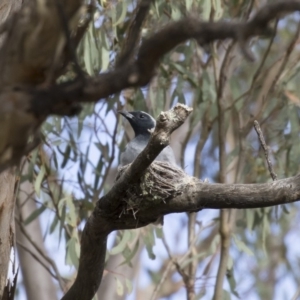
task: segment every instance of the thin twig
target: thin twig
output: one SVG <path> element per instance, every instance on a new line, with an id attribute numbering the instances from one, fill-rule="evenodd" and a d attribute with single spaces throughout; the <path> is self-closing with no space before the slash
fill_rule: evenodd
<path id="1" fill-rule="evenodd" d="M 209 116 L 210 108 L 209 110 L 208 108 L 204 114 L 203 120 L 201 120 L 202 128 L 200 137 L 195 150 L 194 157 L 194 172 L 193 176 L 197 178 L 201 177 L 200 176 L 200 161 L 202 152 L 207 140 L 212 128 L 213 123 L 210 119 Z"/>
<path id="2" fill-rule="evenodd" d="M 246 137 L 252 128 L 252 123 L 255 119 L 259 119 L 261 116 L 267 103 L 266 99 L 270 99 L 272 93 L 274 93 L 275 87 L 278 83 L 279 78 L 283 71 L 295 46 L 298 39 L 299 34 L 300 30 L 300 24 L 299 22 L 296 32 L 287 47 L 286 52 L 284 56 L 279 58 L 277 62 L 282 61 L 281 65 L 279 66 L 278 70 L 275 75 L 274 71 L 270 69 L 268 73 L 268 77 L 273 78 L 271 84 L 268 83 L 268 80 L 265 80 L 265 87 L 261 88 L 261 90 L 267 89 L 265 93 L 259 97 L 260 98 L 256 101 L 258 105 L 254 114 L 254 116 L 251 116 L 243 128 L 243 133 Z M 254 81 L 258 78 L 254 77 L 251 85 L 250 90 L 254 87 Z M 265 54 L 265 59 L 269 50 L 270 52 L 271 42 L 270 43 L 267 51 Z M 257 71 L 255 76 L 258 76 L 259 68 Z M 252 94 L 250 92 L 248 100 Z"/>
<path id="3" fill-rule="evenodd" d="M 121 50 L 119 57 L 117 58 L 116 67 L 121 67 L 127 63 L 129 63 L 133 58 L 135 53 L 135 49 L 138 43 L 139 38 L 140 34 L 141 28 L 148 13 L 150 8 L 150 6 L 153 1 L 154 0 L 142 0 L 137 9 L 135 10 L 137 11 L 135 17 L 132 21 L 130 25 L 128 30 L 127 37 L 123 44 L 123 48 Z"/>
<path id="4" fill-rule="evenodd" d="M 195 288 L 194 290 L 195 282 L 195 278 L 197 267 L 197 261 L 194 257 L 198 254 L 197 253 L 195 246 L 193 245 L 193 241 L 195 238 L 195 227 L 196 223 L 197 213 L 192 213 L 188 214 L 188 247 L 191 248 L 191 252 L 189 256 L 191 260 L 191 261 L 188 266 L 187 282 L 185 282 L 186 284 L 187 300 L 191 300 L 195 299 Z"/>
<path id="5" fill-rule="evenodd" d="M 292 52 L 294 49 L 299 40 L 300 28 L 300 23 L 298 23 L 297 29 L 288 46 L 285 53 L 284 58 L 280 67 L 273 81 L 272 86 L 273 87 L 275 87 L 280 77 L 283 72 L 285 67 L 287 64 Z"/>
<path id="6" fill-rule="evenodd" d="M 173 262 L 171 261 L 169 261 L 166 268 L 165 269 L 158 284 L 156 286 L 151 296 L 150 300 L 154 300 L 158 298 L 157 297 L 158 292 L 160 289 L 162 285 L 165 281 L 173 265 Z"/>
<path id="7" fill-rule="evenodd" d="M 61 276 L 55 263 L 50 257 L 46 255 L 42 249 L 33 241 L 31 237 L 27 232 L 22 223 L 16 217 L 15 220 L 18 224 L 20 228 L 21 231 L 31 244 L 44 259 L 50 264 L 54 271 L 56 275 L 56 279 L 57 279 L 59 284 L 62 291 L 65 291 L 65 285 L 62 277 Z"/>
<path id="8" fill-rule="evenodd" d="M 78 82 L 73 81 L 46 89 L 35 91 L 31 96 L 32 99 L 30 107 L 30 111 L 42 117 L 51 114 L 65 114 L 70 113 L 70 103 L 87 102 L 93 102 L 97 101 L 101 98 L 105 98 L 126 88 L 130 87 L 143 86 L 149 83 L 154 73 L 155 68 L 159 62 L 160 58 L 176 46 L 191 38 L 199 38 L 206 44 L 216 40 L 224 40 L 230 38 L 236 41 L 239 36 L 244 36 L 246 40 L 254 36 L 263 35 L 270 32 L 268 24 L 272 19 L 276 19 L 283 13 L 289 13 L 295 11 L 300 10 L 300 3 L 296 1 L 281 1 L 267 5 L 258 11 L 256 15 L 248 22 L 237 22 L 233 23 L 227 22 L 201 22 L 195 19 L 190 18 L 181 20 L 170 24 L 142 42 L 135 61 L 121 68 L 118 68 L 110 72 L 101 74 L 93 79 L 87 80 L 86 84 L 84 88 Z"/>
<path id="9" fill-rule="evenodd" d="M 47 265 L 47 264 L 40 259 L 38 255 L 35 254 L 32 250 L 27 247 L 22 243 L 18 241 L 17 240 L 17 244 L 27 252 L 38 262 L 42 265 L 45 269 L 54 279 L 58 280 L 58 278 L 51 270 Z"/>
<path id="10" fill-rule="evenodd" d="M 269 148 L 266 143 L 260 126 L 257 120 L 254 120 L 254 127 L 256 131 L 262 148 L 263 148 L 266 160 L 268 167 L 269 172 L 273 180 L 273 181 L 277 180 L 277 176 L 275 172 L 274 171 L 272 163 L 269 156 Z"/>
<path id="11" fill-rule="evenodd" d="M 150 299 L 151 300 L 157 299 L 157 295 L 162 285 L 165 281 L 167 277 L 167 276 L 172 269 L 173 266 L 182 277 L 183 274 L 183 281 L 184 281 L 186 286 L 187 286 L 185 280 L 188 277 L 184 273 L 180 265 L 181 264 L 188 258 L 195 247 L 195 245 L 200 234 L 203 230 L 211 226 L 211 223 L 207 226 L 201 227 L 199 231 L 194 236 L 187 251 L 181 258 L 177 259 L 172 256 L 172 252 L 164 236 L 163 235 L 162 241 L 167 252 L 170 260 L 161 278 L 161 279 L 155 288 L 152 295 Z"/>
<path id="12" fill-rule="evenodd" d="M 276 19 L 276 22 L 274 26 L 274 31 L 272 36 L 269 42 L 268 46 L 258 67 L 255 72 L 255 73 L 252 78 L 252 82 L 249 91 L 253 89 L 254 85 L 255 84 L 257 79 L 261 73 L 262 70 L 265 64 L 266 60 L 269 55 L 270 51 L 276 36 L 278 23 L 279 21 L 280 20 Z"/>
<path id="13" fill-rule="evenodd" d="M 228 77 L 228 68 L 231 61 L 230 55 L 235 45 L 234 40 L 229 46 L 227 50 L 220 70 L 219 79 L 216 86 L 217 90 L 218 123 L 218 130 L 219 152 L 219 183 L 226 183 L 226 144 L 225 139 L 226 135 L 225 116 L 225 107 L 223 91 L 224 91 L 224 87 Z M 222 299 L 223 293 L 223 283 L 226 273 L 229 255 L 231 232 L 232 228 L 230 223 L 231 210 L 224 210 L 224 209 L 220 211 L 220 220 L 219 231 L 221 239 L 221 246 L 219 267 L 218 269 L 215 287 L 214 291 L 213 300 L 218 300 Z"/>
<path id="14" fill-rule="evenodd" d="M 116 140 L 118 124 L 119 124 L 119 121 L 117 116 L 115 116 L 116 118 L 115 126 L 113 134 L 111 141 L 112 152 L 111 153 L 110 159 L 106 168 L 104 175 L 103 175 L 101 184 L 96 194 L 97 198 L 99 197 L 102 191 L 108 175 L 110 173 L 112 164 L 114 160 L 115 156 Z"/>

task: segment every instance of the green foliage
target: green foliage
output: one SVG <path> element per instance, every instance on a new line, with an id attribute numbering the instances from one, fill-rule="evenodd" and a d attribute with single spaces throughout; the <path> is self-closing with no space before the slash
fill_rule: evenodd
<path id="1" fill-rule="evenodd" d="M 119 125 L 116 111 L 123 108 L 148 111 L 155 116 L 178 102 L 185 103 L 193 107 L 194 111 L 184 128 L 174 133 L 174 144 L 181 166 L 192 175 L 217 181 L 219 168 L 218 113 L 217 104 L 221 97 L 225 107 L 227 182 L 254 183 L 271 181 L 257 137 L 252 129 L 254 116 L 260 123 L 270 150 L 275 171 L 281 178 L 295 175 L 300 169 L 299 165 L 300 149 L 299 145 L 300 99 L 299 47 L 294 46 L 292 53 L 287 50 L 297 32 L 298 20 L 294 15 L 284 19 L 278 27 L 276 38 L 265 40 L 256 39 L 250 43 L 257 60 L 253 64 L 247 62 L 236 45 L 229 41 L 222 43 L 217 42 L 202 49 L 194 39 L 178 46 L 162 59 L 156 76 L 148 87 L 129 90 L 100 101 L 97 105 L 86 104 L 80 115 L 72 118 L 51 117 L 43 125 L 45 145 L 31 154 L 28 174 L 23 179 L 31 178 L 40 207 L 24 220 L 24 226 L 43 214 L 46 209 L 52 211 L 48 234 L 59 233 L 59 240 L 64 239 L 66 246 L 66 263 L 78 268 L 80 229 L 91 213 L 97 200 L 113 185 L 118 162 L 119 149 L 123 149 L 132 132 Z M 276 271 L 284 264 L 282 277 L 290 275 L 296 282 L 300 277 L 299 268 L 291 268 L 283 241 L 294 229 L 299 230 L 296 220 L 299 205 L 293 204 L 276 209 L 270 208 L 237 211 L 234 233 L 231 238 L 231 261 L 229 281 L 230 290 L 224 290 L 224 299 L 235 299 L 247 294 L 262 299 L 274 299 L 275 288 L 282 287 L 281 278 L 276 278 Z M 99 7 L 78 49 L 78 55 L 81 65 L 88 74 L 93 76 L 113 68 L 117 54 L 122 46 L 127 28 L 137 1 L 109 1 L 99 1 Z M 152 35 L 163 26 L 190 14 L 203 20 L 244 19 L 262 5 L 262 1 L 256 1 L 252 7 L 252 1 L 188 0 L 169 1 L 159 0 L 154 2 L 142 32 L 142 38 Z M 208 279 L 216 275 L 215 264 L 206 262 L 214 262 L 220 249 L 220 239 L 215 229 L 220 223 L 213 212 L 207 212 L 206 216 L 200 213 L 211 226 L 194 238 L 194 256 L 184 256 L 182 243 L 188 248 L 184 233 L 187 229 L 186 223 L 177 216 L 178 223 L 184 224 L 179 232 L 166 228 L 170 225 L 165 221 L 164 231 L 169 233 L 168 240 L 172 254 L 180 263 L 180 267 L 186 271 L 190 263 L 198 265 L 196 278 L 204 278 L 203 284 L 195 283 L 197 294 L 208 300 L 211 294 L 208 287 L 215 284 Z M 135 259 L 140 253 L 139 249 L 143 244 L 151 260 L 161 259 L 161 267 L 158 273 L 162 273 L 169 258 L 161 258 L 156 251 L 154 230 L 149 227 L 141 233 L 130 231 L 119 232 L 106 260 L 122 255 L 120 266 L 127 265 L 131 268 L 143 263 Z M 134 278 L 124 278 L 114 274 L 117 294 L 131 293 L 133 287 Z M 240 291 L 241 275 L 253 279 L 253 285 Z M 225 75 L 225 84 L 220 95 L 219 90 L 221 77 Z M 176 271 L 174 267 L 168 274 L 169 281 L 175 284 L 172 278 Z M 252 262 L 251 268 L 238 263 L 243 260 Z M 162 238 L 164 234 L 156 229 L 156 236 Z M 222 67 L 227 58 L 227 65 L 222 75 Z M 281 259 L 275 260 L 271 257 L 276 254 Z M 262 280 L 263 272 L 267 278 Z M 194 224 L 195 228 L 202 227 Z"/>
<path id="2" fill-rule="evenodd" d="M 127 244 L 131 237 L 130 231 L 125 231 L 122 233 L 122 237 L 120 241 L 117 246 L 116 246 L 109 251 L 109 252 L 111 255 L 115 255 L 119 253 L 123 252 Z"/>

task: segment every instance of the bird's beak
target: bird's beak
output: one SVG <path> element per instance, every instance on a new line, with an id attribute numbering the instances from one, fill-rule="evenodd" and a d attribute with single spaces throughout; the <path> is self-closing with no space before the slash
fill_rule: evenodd
<path id="1" fill-rule="evenodd" d="M 133 115 L 126 111 L 118 111 L 118 113 L 125 117 L 125 118 L 129 120 L 129 119 L 133 119 L 135 117 Z"/>

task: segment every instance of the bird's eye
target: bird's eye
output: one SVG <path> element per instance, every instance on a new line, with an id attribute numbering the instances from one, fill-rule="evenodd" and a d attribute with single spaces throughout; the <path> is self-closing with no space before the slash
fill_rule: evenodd
<path id="1" fill-rule="evenodd" d="M 143 118 L 144 118 L 146 117 L 142 114 L 138 117 L 142 119 Z"/>

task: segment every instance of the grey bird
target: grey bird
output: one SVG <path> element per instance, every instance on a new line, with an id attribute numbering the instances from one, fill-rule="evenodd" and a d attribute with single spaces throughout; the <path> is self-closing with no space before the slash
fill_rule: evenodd
<path id="1" fill-rule="evenodd" d="M 123 111 L 118 112 L 127 119 L 134 130 L 135 136 L 126 146 L 125 151 L 121 155 L 121 166 L 128 165 L 126 164 L 132 163 L 139 154 L 146 146 L 150 138 L 151 134 L 150 130 L 154 128 L 156 124 L 155 120 L 152 116 L 145 112 L 141 111 L 133 111 L 131 112 Z M 167 162 L 177 167 L 176 161 L 173 150 L 170 146 L 166 146 L 156 158 L 155 160 L 160 161 Z M 163 225 L 164 221 L 164 217 L 160 216 L 153 224 L 158 225 Z"/>
<path id="2" fill-rule="evenodd" d="M 154 128 L 156 124 L 155 120 L 152 116 L 145 112 L 141 111 L 134 111 L 130 112 L 124 111 L 120 111 L 119 113 L 126 118 L 129 122 L 134 131 L 135 136 L 126 146 L 125 151 L 121 155 L 121 166 L 128 165 L 126 164 L 132 163 L 139 154 L 146 146 L 149 140 L 151 135 L 150 130 Z M 175 166 L 177 166 L 173 150 L 170 146 L 166 146 L 156 158 L 155 161 L 160 161 L 167 162 Z"/>

